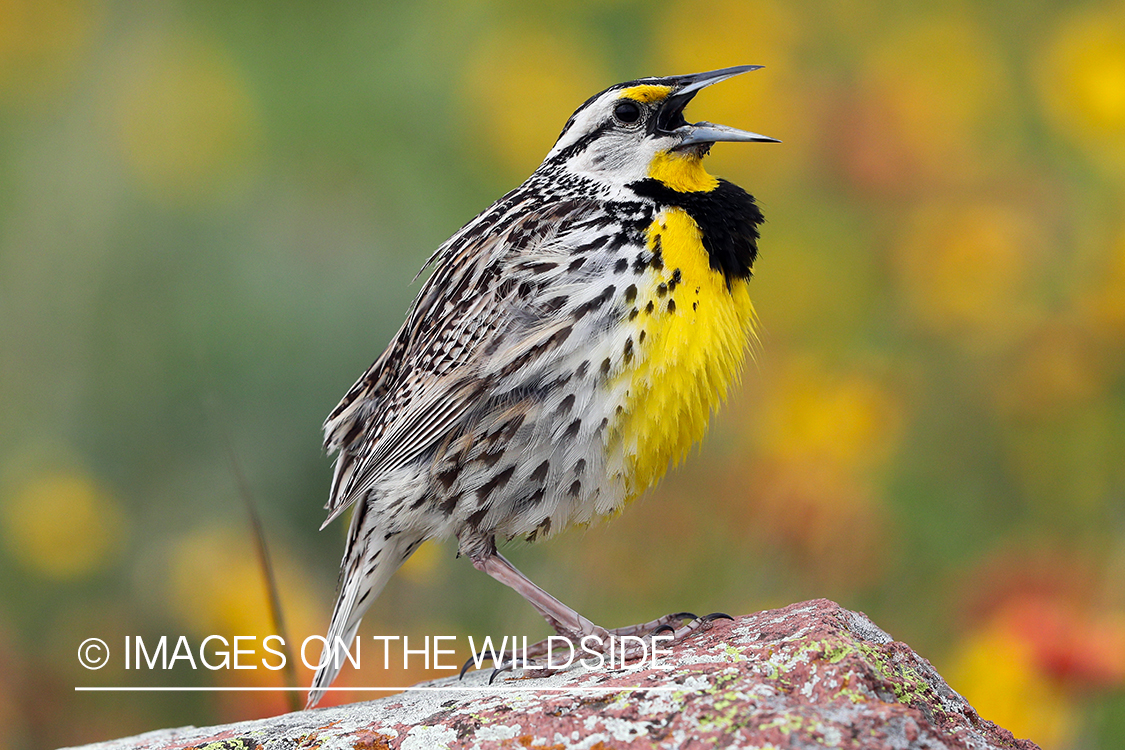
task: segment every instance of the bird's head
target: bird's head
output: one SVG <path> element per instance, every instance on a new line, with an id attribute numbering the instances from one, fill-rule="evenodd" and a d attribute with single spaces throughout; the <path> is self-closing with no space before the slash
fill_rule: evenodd
<path id="1" fill-rule="evenodd" d="M 724 141 L 743 142 L 777 142 L 773 138 L 704 121 L 689 124 L 683 113 L 687 104 L 703 88 L 762 66 L 744 65 L 691 75 L 639 79 L 615 85 L 589 99 L 571 116 L 541 168 L 559 169 L 591 179 L 610 188 L 620 188 L 651 177 L 680 192 L 708 190 L 715 181 L 702 169 L 701 160 L 713 143 Z"/>

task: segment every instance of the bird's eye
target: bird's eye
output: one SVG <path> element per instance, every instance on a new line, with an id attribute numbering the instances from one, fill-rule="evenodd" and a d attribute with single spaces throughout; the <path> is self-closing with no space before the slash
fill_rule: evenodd
<path id="1" fill-rule="evenodd" d="M 614 110 L 614 115 L 617 120 L 624 124 L 634 124 L 641 118 L 641 109 L 637 104 L 631 101 L 624 101 L 617 104 Z"/>

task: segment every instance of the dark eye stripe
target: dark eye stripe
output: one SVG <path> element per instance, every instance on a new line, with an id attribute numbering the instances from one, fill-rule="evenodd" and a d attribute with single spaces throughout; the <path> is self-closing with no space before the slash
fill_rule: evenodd
<path id="1" fill-rule="evenodd" d="M 612 127 L 612 122 L 606 121 L 593 131 L 582 136 L 557 154 L 552 161 L 565 161 L 587 149 L 591 143 Z"/>

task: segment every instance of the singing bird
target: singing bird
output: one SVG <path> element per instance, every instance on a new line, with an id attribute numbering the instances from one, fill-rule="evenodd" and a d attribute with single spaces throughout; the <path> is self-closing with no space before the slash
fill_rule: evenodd
<path id="1" fill-rule="evenodd" d="M 748 291 L 763 217 L 750 193 L 707 172 L 702 163 L 714 143 L 776 140 L 711 122 L 688 123 L 683 109 L 701 89 L 761 66 L 740 66 L 691 75 L 644 78 L 614 85 L 590 98 L 572 114 L 546 158 L 528 179 L 464 226 L 434 252 L 423 269 L 433 268 L 406 320 L 384 352 L 348 392 L 324 424 L 326 450 L 337 453 L 325 525 L 354 505 L 342 564 L 340 590 L 308 704 L 314 706 L 340 669 L 338 642 L 351 643 L 367 610 L 396 570 L 424 541 L 457 537 L 459 552 L 477 568 L 519 592 L 559 634 L 576 641 L 590 634 L 606 645 L 615 636 L 670 630 L 678 642 L 706 622 L 679 612 L 642 625 L 605 630 L 536 586 L 497 551 L 497 540 L 542 538 L 616 512 L 655 483 L 703 437 L 709 419 L 740 372 L 754 334 L 754 312 Z"/>

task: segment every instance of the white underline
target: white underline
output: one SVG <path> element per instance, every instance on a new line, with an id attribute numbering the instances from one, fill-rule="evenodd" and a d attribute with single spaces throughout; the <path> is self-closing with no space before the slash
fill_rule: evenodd
<path id="1" fill-rule="evenodd" d="M 696 690 L 700 689 L 681 685 L 659 686 L 615 686 L 597 687 L 591 686 L 547 687 L 497 686 L 468 686 L 446 687 L 427 686 L 395 687 L 328 687 L 319 689 L 318 692 L 350 691 L 355 692 L 406 692 L 413 691 L 436 692 L 462 692 L 467 691 L 490 692 L 596 692 Z M 241 687 L 159 686 L 133 687 L 109 686 L 91 686 L 89 687 L 75 687 L 76 692 L 295 692 L 310 692 L 308 687 L 259 687 L 255 686 Z"/>

